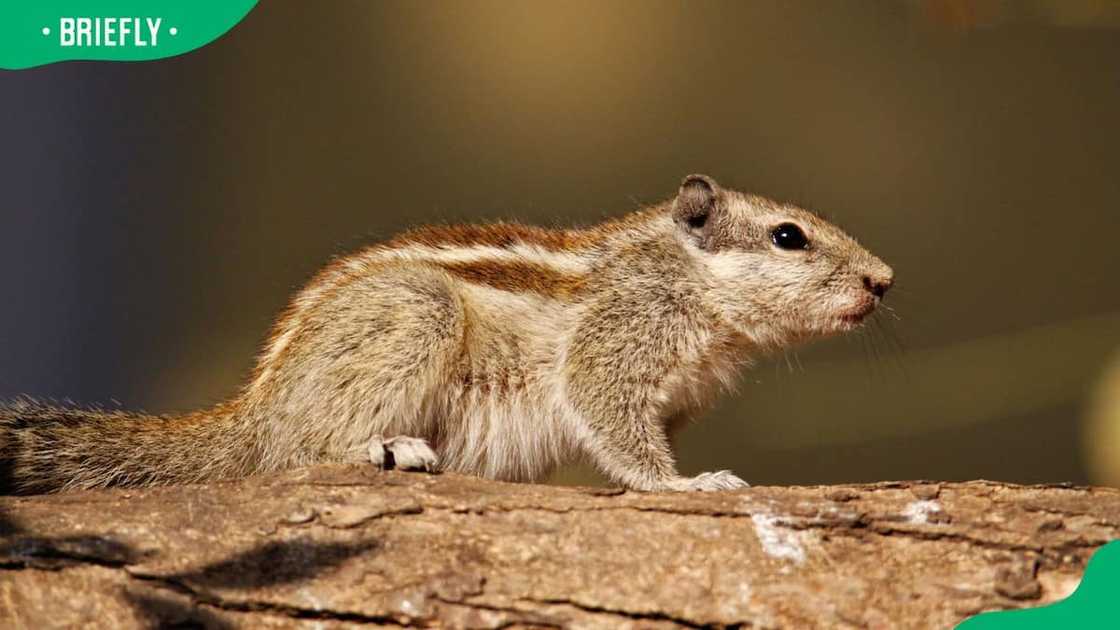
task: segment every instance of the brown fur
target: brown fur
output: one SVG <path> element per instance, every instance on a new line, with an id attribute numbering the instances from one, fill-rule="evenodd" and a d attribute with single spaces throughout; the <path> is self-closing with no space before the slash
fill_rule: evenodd
<path id="1" fill-rule="evenodd" d="M 555 251 L 563 251 L 585 246 L 594 241 L 596 235 L 591 232 L 572 230 L 552 230 L 513 223 L 498 223 L 487 225 L 426 226 L 410 230 L 387 243 L 390 248 L 416 244 L 438 247 L 455 246 L 474 246 L 479 245 L 506 248 L 518 243 L 538 246 Z"/>
<path id="2" fill-rule="evenodd" d="M 586 278 L 578 275 L 565 274 L 539 264 L 520 262 L 484 261 L 484 262 L 440 264 L 441 268 L 466 281 L 490 286 L 504 291 L 517 292 L 528 291 L 560 299 L 570 299 L 580 292 L 586 285 Z"/>

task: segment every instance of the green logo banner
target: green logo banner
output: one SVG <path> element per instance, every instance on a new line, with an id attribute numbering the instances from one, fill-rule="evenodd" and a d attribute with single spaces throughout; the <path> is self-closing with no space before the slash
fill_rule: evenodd
<path id="1" fill-rule="evenodd" d="M 1120 628 L 1120 541 L 1113 541 L 1099 549 L 1090 559 L 1080 584 L 1073 594 L 1061 601 L 1047 606 L 1009 611 L 985 613 L 967 620 L 958 626 L 956 630 L 1045 630 L 1073 628 L 1082 629 L 1093 629 Z"/>
<path id="2" fill-rule="evenodd" d="M 0 4 L 0 69 L 20 69 L 69 60 L 141 61 L 171 57 L 199 48 L 215 40 L 243 19 L 258 0 L 3 0 Z"/>

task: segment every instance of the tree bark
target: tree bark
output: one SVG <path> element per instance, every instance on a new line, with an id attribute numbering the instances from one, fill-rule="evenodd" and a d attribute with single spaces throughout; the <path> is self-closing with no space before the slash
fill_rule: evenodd
<path id="1" fill-rule="evenodd" d="M 464 627 L 695 627 L 699 626 L 945 628 L 981 611 L 1047 604 L 1072 593 L 1093 550 L 1120 535 L 1120 490 L 1065 486 L 1019 486 L 983 481 L 963 483 L 897 482 L 823 487 L 767 487 L 713 494 L 645 494 L 612 490 L 499 483 L 459 476 L 377 472 L 369 467 L 329 466 L 226 483 L 163 488 L 92 491 L 49 496 L 0 498 L 0 626 L 41 628 L 87 624 L 128 628 L 199 622 L 208 627 L 342 627 L 354 625 Z"/>

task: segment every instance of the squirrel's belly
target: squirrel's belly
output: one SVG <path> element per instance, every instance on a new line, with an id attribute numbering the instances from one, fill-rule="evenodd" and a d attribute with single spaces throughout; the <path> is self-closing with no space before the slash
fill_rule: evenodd
<path id="1" fill-rule="evenodd" d="M 573 428 L 579 424 L 550 391 L 539 384 L 518 389 L 497 392 L 478 387 L 461 392 L 448 400 L 434 436 L 443 469 L 495 479 L 514 481 L 530 481 L 543 479 L 558 465 L 570 459 L 575 449 L 576 437 Z"/>

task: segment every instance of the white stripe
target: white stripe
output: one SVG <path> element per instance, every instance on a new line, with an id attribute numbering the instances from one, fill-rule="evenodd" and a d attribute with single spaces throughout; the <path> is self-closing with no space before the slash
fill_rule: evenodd
<path id="1" fill-rule="evenodd" d="M 445 263 L 467 263 L 485 260 L 504 261 L 524 261 L 538 264 L 572 274 L 586 273 L 589 269 L 587 260 L 576 254 L 549 251 L 532 245 L 518 244 L 510 248 L 486 246 L 452 247 L 444 248 L 412 245 L 398 248 L 379 250 L 374 254 L 373 260 L 400 260 Z"/>

